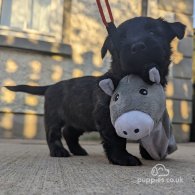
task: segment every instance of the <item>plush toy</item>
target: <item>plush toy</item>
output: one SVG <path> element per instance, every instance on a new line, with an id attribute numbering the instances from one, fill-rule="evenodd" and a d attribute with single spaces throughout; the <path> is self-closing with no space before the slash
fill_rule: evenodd
<path id="1" fill-rule="evenodd" d="M 115 91 L 113 83 L 111 79 L 107 79 L 100 81 L 99 85 L 103 91 L 107 94 L 111 96 L 110 107 L 110 113 L 111 121 L 116 130 L 116 133 L 121 137 L 132 140 L 139 140 L 141 144 L 153 159 L 158 160 L 163 159 L 169 154 L 175 151 L 177 148 L 174 136 L 172 132 L 172 128 L 166 108 L 166 98 L 165 93 L 163 87 L 159 84 L 155 83 L 151 85 L 144 82 L 140 77 L 133 75 L 128 75 L 123 78 L 120 82 Z"/>

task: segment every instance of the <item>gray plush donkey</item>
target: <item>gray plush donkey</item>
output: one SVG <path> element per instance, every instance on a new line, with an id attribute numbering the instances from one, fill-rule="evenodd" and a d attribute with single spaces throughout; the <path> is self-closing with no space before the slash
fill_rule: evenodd
<path id="1" fill-rule="evenodd" d="M 123 78 L 120 82 L 118 86 L 114 92 L 114 84 L 111 79 L 107 79 L 100 81 L 99 85 L 103 91 L 107 94 L 111 96 L 110 107 L 110 114 L 112 123 L 116 130 L 116 133 L 121 137 L 132 140 L 139 140 L 142 146 L 154 160 L 160 160 L 165 158 L 169 154 L 175 151 L 177 148 L 170 121 L 167 111 L 166 106 L 166 98 L 165 93 L 163 87 L 159 84 L 155 83 L 152 85 L 145 83 L 140 77 L 133 75 L 128 75 Z"/>

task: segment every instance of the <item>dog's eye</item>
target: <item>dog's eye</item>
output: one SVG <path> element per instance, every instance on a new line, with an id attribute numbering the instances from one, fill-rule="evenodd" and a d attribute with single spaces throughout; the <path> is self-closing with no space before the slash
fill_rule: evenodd
<path id="1" fill-rule="evenodd" d="M 145 89 L 140 89 L 139 93 L 143 95 L 147 95 L 148 93 L 149 92 Z"/>
<path id="2" fill-rule="evenodd" d="M 150 31 L 150 33 L 149 31 L 150 35 L 155 35 L 154 31 Z"/>
<path id="3" fill-rule="evenodd" d="M 117 101 L 119 98 L 119 94 L 116 94 L 113 99 L 115 101 Z"/>

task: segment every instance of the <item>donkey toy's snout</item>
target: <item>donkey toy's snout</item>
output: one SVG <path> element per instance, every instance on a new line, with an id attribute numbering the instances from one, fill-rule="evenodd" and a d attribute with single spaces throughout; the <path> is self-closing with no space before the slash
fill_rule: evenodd
<path id="1" fill-rule="evenodd" d="M 115 127 L 117 134 L 121 137 L 132 140 L 138 140 L 150 134 L 154 126 L 154 122 L 152 118 L 147 114 L 139 111 L 131 111 L 121 115 L 115 122 Z"/>

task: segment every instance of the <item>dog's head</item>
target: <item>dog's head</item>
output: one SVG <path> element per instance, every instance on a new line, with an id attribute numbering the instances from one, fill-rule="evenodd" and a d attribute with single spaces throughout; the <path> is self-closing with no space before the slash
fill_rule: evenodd
<path id="1" fill-rule="evenodd" d="M 132 19 L 128 20 L 123 23 L 117 28 L 119 39 L 118 47 L 119 49 L 120 66 L 120 70 L 126 74 L 135 74 L 140 75 L 144 80 L 144 71 L 148 73 L 147 67 L 148 66 L 155 65 L 159 70 L 162 82 L 165 77 L 168 73 L 168 66 L 170 63 L 171 52 L 171 48 L 170 43 L 174 38 L 183 39 L 185 32 L 185 25 L 179 22 L 170 23 L 160 18 L 159 19 L 155 19 L 147 17 L 137 17 Z M 105 41 L 102 48 L 102 57 L 104 57 L 108 49 L 112 57 L 114 63 L 117 58 L 116 51 L 109 36 L 108 36 Z"/>

